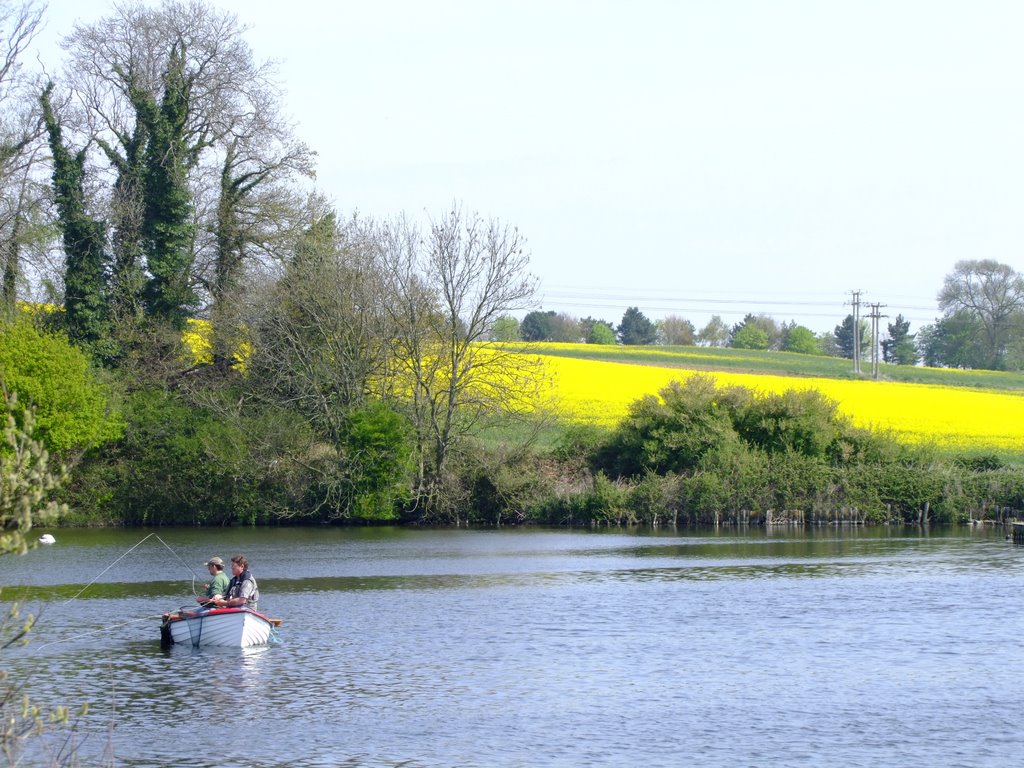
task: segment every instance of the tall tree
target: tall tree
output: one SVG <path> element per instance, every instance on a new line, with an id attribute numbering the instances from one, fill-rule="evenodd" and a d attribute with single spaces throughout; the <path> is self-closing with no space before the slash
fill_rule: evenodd
<path id="1" fill-rule="evenodd" d="M 580 331 L 585 343 L 592 344 L 614 345 L 616 342 L 616 338 L 613 325 L 610 322 L 593 318 L 589 316 L 580 320 Z"/>
<path id="2" fill-rule="evenodd" d="M 747 314 L 740 323 L 734 324 L 730 336 L 730 346 L 736 346 L 735 341 L 737 335 L 746 328 L 757 329 L 761 333 L 754 333 L 750 331 L 744 334 L 747 343 L 754 342 L 761 345 L 761 338 L 763 334 L 765 346 L 758 346 L 754 348 L 780 350 L 782 346 L 784 331 L 772 317 L 764 314 Z"/>
<path id="3" fill-rule="evenodd" d="M 696 331 L 692 323 L 687 319 L 674 315 L 669 315 L 656 323 L 659 343 L 666 345 L 673 345 L 690 346 L 694 344 Z"/>
<path id="4" fill-rule="evenodd" d="M 54 113 L 51 101 L 53 86 L 51 82 L 44 90 L 40 98 L 52 156 L 54 193 L 62 232 L 66 260 L 64 303 L 68 333 L 73 340 L 90 345 L 102 344 L 107 338 L 107 322 L 109 314 L 106 291 L 105 271 L 107 266 L 105 228 L 102 221 L 93 218 L 88 214 L 84 180 L 86 153 L 85 147 L 73 155 L 64 142 L 61 125 Z"/>
<path id="5" fill-rule="evenodd" d="M 1014 317 L 1024 312 L 1024 277 L 1009 266 L 990 259 L 980 260 L 965 260 L 957 262 L 954 271 L 945 277 L 943 286 L 938 296 L 939 306 L 948 316 L 960 312 L 965 312 L 978 320 L 982 332 L 977 340 L 985 368 L 1000 369 L 1004 367 L 1008 345 L 1015 322 Z"/>
<path id="6" fill-rule="evenodd" d="M 385 376 L 388 349 L 382 309 L 383 279 L 377 262 L 373 225 L 356 220 L 339 225 L 336 216 L 322 200 L 312 199 L 306 211 L 307 224 L 281 277 L 255 292 L 240 320 L 247 329 L 251 350 L 246 366 L 251 388 L 272 405 L 287 404 L 314 424 L 318 434 L 337 442 L 349 413 L 373 393 L 380 394 L 380 379 Z"/>
<path id="7" fill-rule="evenodd" d="M 211 278 L 205 283 L 212 301 L 210 314 L 213 325 L 213 353 L 215 365 L 222 368 L 229 364 L 236 350 L 241 331 L 231 320 L 233 314 L 229 305 L 239 292 L 247 258 L 255 252 L 263 251 L 274 241 L 273 232 L 284 208 L 288 207 L 292 198 L 286 184 L 295 174 L 312 178 L 314 153 L 291 136 L 290 129 L 279 117 L 277 102 L 264 92 L 255 92 L 254 109 L 235 123 L 223 142 L 219 181 L 219 193 L 213 225 L 215 245 Z"/>
<path id="8" fill-rule="evenodd" d="M 636 307 L 629 307 L 625 312 L 617 330 L 618 338 L 623 345 L 650 345 L 655 343 L 657 339 L 657 330 L 655 324 L 651 321 Z"/>
<path id="9" fill-rule="evenodd" d="M 784 351 L 802 354 L 821 354 L 818 340 L 814 332 L 804 326 L 793 323 L 783 326 L 784 339 L 782 347 Z"/>
<path id="10" fill-rule="evenodd" d="M 394 352 L 391 357 L 400 386 L 410 395 L 417 463 L 416 499 L 425 515 L 457 505 L 446 482 L 450 464 L 466 447 L 468 438 L 480 431 L 488 417 L 498 414 L 513 418 L 532 415 L 535 404 L 534 390 L 540 384 L 532 358 L 505 350 L 499 343 L 486 341 L 495 319 L 532 303 L 537 281 L 527 270 L 529 260 L 524 240 L 516 228 L 474 214 L 466 214 L 456 207 L 432 223 L 426 239 L 407 221 L 397 222 L 382 234 L 384 267 L 391 284 L 384 306 L 392 321 Z"/>
<path id="11" fill-rule="evenodd" d="M 973 314 L 965 310 L 960 310 L 938 318 L 934 324 L 921 328 L 917 335 L 917 345 L 925 365 L 932 367 L 973 368 L 985 368 L 988 358 L 982 345 L 978 344 L 978 338 L 984 334 L 981 321 Z"/>
<path id="12" fill-rule="evenodd" d="M 143 120 L 150 127 L 146 155 L 145 196 L 143 231 L 145 251 L 150 278 L 143 292 L 149 316 L 182 331 L 188 317 L 195 308 L 197 299 L 192 282 L 195 230 L 191 193 L 188 183 L 188 171 L 193 162 L 186 138 L 192 84 L 186 75 L 184 51 L 174 48 L 165 73 L 163 97 L 158 106 L 148 93 L 136 91 L 134 100 Z"/>
<path id="13" fill-rule="evenodd" d="M 489 338 L 494 341 L 513 342 L 521 340 L 520 333 L 520 321 L 513 316 L 508 314 L 497 317 L 491 329 Z"/>
<path id="14" fill-rule="evenodd" d="M 571 343 L 579 343 L 583 337 L 580 326 L 580 322 L 578 318 L 568 313 L 561 312 L 556 314 L 552 319 L 551 326 L 551 340 L 556 342 Z"/>
<path id="15" fill-rule="evenodd" d="M 730 342 L 730 346 L 737 349 L 768 350 L 770 342 L 767 333 L 758 325 L 751 323 L 747 323 L 739 326 L 732 335 Z"/>
<path id="16" fill-rule="evenodd" d="M 520 333 L 523 340 L 528 342 L 547 341 L 551 340 L 553 336 L 553 323 L 556 313 L 552 310 L 547 311 L 533 310 L 525 315 L 520 326 Z"/>
<path id="17" fill-rule="evenodd" d="M 44 7 L 31 0 L 18 4 L 3 0 L 0 4 L 0 245 L 0 263 L 2 270 L 0 281 L 0 304 L 10 312 L 15 306 L 17 286 L 22 273 L 24 250 L 43 237 L 43 229 L 39 225 L 42 202 L 42 191 L 34 173 L 40 154 L 37 105 L 33 94 L 29 95 L 29 84 L 23 75 L 20 58 L 39 30 Z"/>
<path id="18" fill-rule="evenodd" d="M 713 315 L 708 322 L 699 332 L 697 336 L 697 343 L 703 346 L 718 347 L 724 347 L 728 342 L 730 330 L 719 315 Z"/>
<path id="19" fill-rule="evenodd" d="M 862 319 L 859 323 L 859 333 L 855 333 L 854 319 L 852 314 L 846 316 L 841 324 L 836 326 L 833 333 L 834 338 L 842 356 L 853 360 L 858 336 L 860 343 L 860 350 L 862 355 L 868 349 L 869 343 L 867 325 Z"/>
<path id="20" fill-rule="evenodd" d="M 77 26 L 64 43 L 70 55 L 65 84 L 83 106 L 84 121 L 77 126 L 82 135 L 94 137 L 113 173 L 99 167 L 96 185 L 109 174 L 116 180 L 107 190 L 113 254 L 111 294 L 115 317 L 137 318 L 141 311 L 178 326 L 203 297 L 196 292 L 205 289 L 217 305 L 235 283 L 248 244 L 267 241 L 267 229 L 279 210 L 257 216 L 256 211 L 281 202 L 276 194 L 266 194 L 269 187 L 291 172 L 309 172 L 311 152 L 291 139 L 288 126 L 280 119 L 272 65 L 256 63 L 236 18 L 200 0 L 166 0 L 155 8 L 136 1 L 117 5 L 112 14 L 95 23 Z M 262 232 L 252 229 L 254 220 L 264 224 Z"/>
<path id="21" fill-rule="evenodd" d="M 909 334 L 910 322 L 899 313 L 893 322 L 887 325 L 887 338 L 881 342 L 883 361 L 894 364 L 903 365 L 915 365 L 918 360 L 918 355 L 915 342 L 915 334 Z"/>

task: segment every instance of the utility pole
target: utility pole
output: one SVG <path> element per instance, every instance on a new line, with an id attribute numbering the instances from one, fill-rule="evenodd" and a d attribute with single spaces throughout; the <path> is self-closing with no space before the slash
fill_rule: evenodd
<path id="1" fill-rule="evenodd" d="M 872 308 L 869 316 L 871 319 L 871 369 L 872 377 L 877 380 L 879 377 L 879 354 L 880 318 L 889 316 L 880 314 L 880 308 L 887 305 L 876 303 L 868 305 Z"/>
<path id="2" fill-rule="evenodd" d="M 859 317 L 860 301 L 861 291 L 851 291 L 852 299 L 853 334 L 854 338 L 853 345 L 853 355 L 854 373 L 859 375 L 861 372 L 861 345 Z"/>

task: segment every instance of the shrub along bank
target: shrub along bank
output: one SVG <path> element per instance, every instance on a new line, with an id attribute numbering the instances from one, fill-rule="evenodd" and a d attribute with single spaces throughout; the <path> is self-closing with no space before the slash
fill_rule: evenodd
<path id="1" fill-rule="evenodd" d="M 510 464 L 508 458 L 478 459 L 463 472 L 474 522 L 533 522 L 561 525 L 628 524 L 663 525 L 796 522 L 953 523 L 976 519 L 1003 519 L 1024 515 L 1024 473 L 992 454 L 953 457 L 922 447 L 908 447 L 883 434 L 856 428 L 837 413 L 837 405 L 815 391 L 792 391 L 760 398 L 740 387 L 720 388 L 710 377 L 696 376 L 635 402 L 626 418 L 612 431 L 583 426 L 567 431 L 559 446 L 547 456 L 525 455 Z"/>
<path id="2" fill-rule="evenodd" d="M 950 457 L 948 453 L 904 445 L 889 436 L 854 427 L 837 412 L 836 404 L 814 391 L 792 391 L 761 397 L 742 387 L 719 387 L 711 377 L 696 375 L 635 402 L 616 428 L 565 427 L 553 448 L 523 448 L 519 440 L 472 444 L 458 455 L 443 478 L 445 504 L 426 513 L 408 501 L 413 474 L 407 414 L 372 402 L 347 414 L 330 441 L 297 411 L 271 404 L 254 404 L 232 387 L 192 394 L 142 387 L 126 393 L 121 402 L 117 431 L 79 457 L 62 500 L 68 504 L 65 525 L 192 525 L 346 523 L 614 525 L 623 524 L 666 525 L 791 522 L 953 522 L 1023 516 L 1024 474 L 997 454 Z"/>
<path id="3" fill-rule="evenodd" d="M 502 443 L 480 444 L 463 453 L 446 478 L 447 510 L 426 517 L 408 505 L 408 440 L 400 414 L 377 407 L 355 413 L 338 443 L 325 445 L 295 413 L 279 408 L 231 412 L 224 399 L 201 406 L 165 392 L 141 390 L 125 398 L 125 436 L 81 461 L 65 499 L 71 510 L 64 522 L 82 525 L 192 525 L 342 523 L 613 525 L 672 525 L 855 522 L 944 523 L 1023 516 L 1024 473 L 992 454 L 955 458 L 919 447 L 908 447 L 883 434 L 856 428 L 837 413 L 835 404 L 812 390 L 759 397 L 740 387 L 721 388 L 710 377 L 696 376 L 635 402 L 626 418 L 613 430 L 579 426 L 567 428 L 553 449 L 526 450 Z"/>

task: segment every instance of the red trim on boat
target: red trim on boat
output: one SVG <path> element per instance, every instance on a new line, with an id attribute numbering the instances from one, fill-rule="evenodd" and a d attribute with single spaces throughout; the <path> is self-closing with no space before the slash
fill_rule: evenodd
<path id="1" fill-rule="evenodd" d="M 172 622 L 197 618 L 203 618 L 218 615 L 225 615 L 241 613 L 249 613 L 275 626 L 280 626 L 281 619 L 272 619 L 261 613 L 248 608 L 240 607 L 229 607 L 227 608 L 214 608 L 207 611 L 198 611 L 190 613 L 184 613 L 180 612 L 164 614 L 165 620 Z"/>

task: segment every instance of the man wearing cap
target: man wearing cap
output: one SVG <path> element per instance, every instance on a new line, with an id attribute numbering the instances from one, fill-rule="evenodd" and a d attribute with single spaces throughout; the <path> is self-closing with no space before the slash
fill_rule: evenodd
<path id="1" fill-rule="evenodd" d="M 196 599 L 199 604 L 206 607 L 213 607 L 213 600 L 220 598 L 227 592 L 229 581 L 227 574 L 224 571 L 224 561 L 219 557 L 213 557 L 205 563 L 213 579 L 210 583 L 204 585 L 205 590 L 203 595 L 198 596 Z"/>

